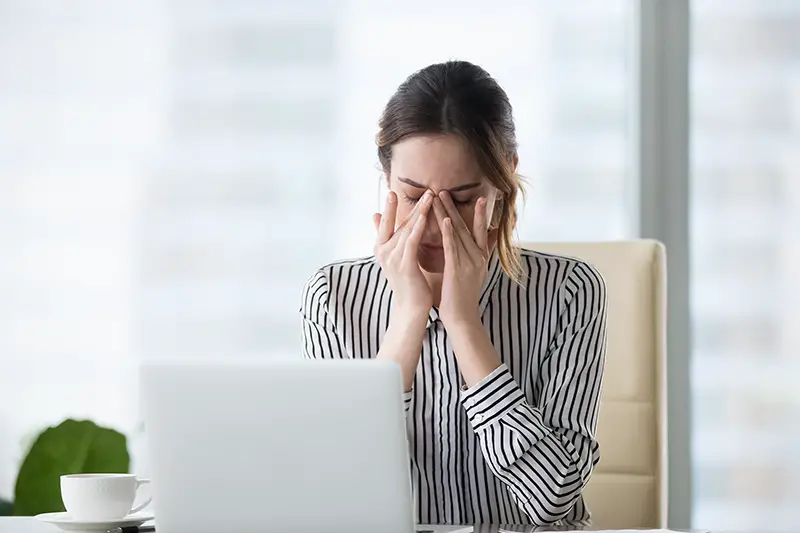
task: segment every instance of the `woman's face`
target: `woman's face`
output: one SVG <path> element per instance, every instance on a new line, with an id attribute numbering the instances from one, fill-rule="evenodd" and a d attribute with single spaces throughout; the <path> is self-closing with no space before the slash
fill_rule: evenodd
<path id="1" fill-rule="evenodd" d="M 437 195 L 442 191 L 448 191 L 461 217 L 472 232 L 475 206 L 478 197 L 487 198 L 487 220 L 491 222 L 497 190 L 484 176 L 478 164 L 462 138 L 454 135 L 418 135 L 403 140 L 393 146 L 389 184 L 390 189 L 396 193 L 398 198 L 397 225 L 401 224 L 411 212 L 419 199 L 428 188 Z M 418 256 L 420 267 L 429 273 L 442 273 L 444 268 L 444 256 L 441 231 L 435 216 L 432 211 L 428 217 Z M 488 243 L 491 249 L 496 241 L 496 230 L 492 230 Z"/>

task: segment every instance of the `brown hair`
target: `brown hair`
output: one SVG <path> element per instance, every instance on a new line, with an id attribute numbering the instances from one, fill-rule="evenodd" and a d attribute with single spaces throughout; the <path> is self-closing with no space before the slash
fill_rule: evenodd
<path id="1" fill-rule="evenodd" d="M 483 68 L 465 61 L 449 61 L 431 65 L 412 74 L 398 88 L 387 104 L 380 119 L 377 140 L 379 160 L 387 176 L 391 170 L 392 146 L 406 137 L 417 134 L 456 134 L 465 139 L 486 177 L 499 191 L 490 227 L 498 229 L 497 251 L 503 269 L 512 280 L 520 281 L 522 276 L 519 249 L 511 243 L 517 219 L 516 202 L 518 193 L 524 193 L 520 176 L 514 172 L 517 145 L 511 104 L 506 93 Z"/>

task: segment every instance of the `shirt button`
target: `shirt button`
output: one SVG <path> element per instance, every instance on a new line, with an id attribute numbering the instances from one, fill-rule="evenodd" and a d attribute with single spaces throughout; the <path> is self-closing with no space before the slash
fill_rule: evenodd
<path id="1" fill-rule="evenodd" d="M 483 421 L 484 418 L 482 414 L 477 414 L 474 416 L 474 420 L 479 423 Z"/>
<path id="2" fill-rule="evenodd" d="M 465 401 L 465 403 L 466 407 L 470 408 L 474 406 L 475 404 L 474 400 L 471 398 L 470 398 Z"/>

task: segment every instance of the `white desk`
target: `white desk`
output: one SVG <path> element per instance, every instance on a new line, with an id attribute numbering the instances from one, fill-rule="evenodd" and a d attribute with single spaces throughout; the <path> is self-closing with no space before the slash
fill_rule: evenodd
<path id="1" fill-rule="evenodd" d="M 34 519 L 26 517 L 0 517 L 0 533 L 56 533 L 60 531 L 56 526 L 49 524 L 39 522 Z M 474 528 L 474 533 L 522 532 L 533 530 L 529 526 L 509 526 L 479 525 Z M 470 530 L 461 526 L 419 526 L 420 529 L 429 529 L 437 533 L 460 533 Z M 676 533 L 666 530 L 636 530 L 640 533 Z M 610 530 L 606 531 L 594 531 L 591 533 L 618 533 L 629 532 L 632 530 Z M 548 531 L 545 529 L 541 529 L 536 531 Z M 692 533 L 705 533 L 697 531 Z M 560 533 L 566 533 L 563 529 Z"/>
<path id="2" fill-rule="evenodd" d="M 0 517 L 0 533 L 53 533 L 59 531 L 55 526 L 39 522 L 30 518 L 22 517 Z"/>
<path id="3" fill-rule="evenodd" d="M 57 526 L 41 522 L 29 517 L 0 517 L 0 533 L 57 533 L 61 531 Z M 466 533 L 470 528 L 466 528 L 459 526 L 419 526 L 425 530 L 429 529 L 437 533 Z M 235 532 L 226 532 L 229 533 L 237 533 Z"/>

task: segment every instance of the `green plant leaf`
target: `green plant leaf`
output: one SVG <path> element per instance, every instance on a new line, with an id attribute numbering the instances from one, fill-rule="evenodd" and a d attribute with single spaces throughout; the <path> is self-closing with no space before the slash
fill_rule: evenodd
<path id="1" fill-rule="evenodd" d="M 39 434 L 23 462 L 18 475 L 15 490 L 14 514 L 20 516 L 30 516 L 47 512 L 56 512 L 64 510 L 60 494 L 60 476 L 65 474 L 88 473 L 128 473 L 130 462 L 126 436 L 112 429 L 101 427 L 90 421 L 79 421 L 68 419 L 57 426 L 48 428 Z"/>
<path id="2" fill-rule="evenodd" d="M 0 516 L 11 516 L 13 513 L 13 503 L 0 497 Z"/>

